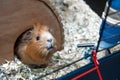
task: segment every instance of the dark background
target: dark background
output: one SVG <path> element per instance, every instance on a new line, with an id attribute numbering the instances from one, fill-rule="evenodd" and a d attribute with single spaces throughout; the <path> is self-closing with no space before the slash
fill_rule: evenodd
<path id="1" fill-rule="evenodd" d="M 84 0 L 91 8 L 93 11 L 94 11 L 101 17 L 103 11 L 105 7 L 106 1 L 108 0 Z"/>

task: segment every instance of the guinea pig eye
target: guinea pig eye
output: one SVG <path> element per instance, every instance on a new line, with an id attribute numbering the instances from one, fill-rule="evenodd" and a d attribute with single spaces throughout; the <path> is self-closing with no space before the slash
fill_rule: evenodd
<path id="1" fill-rule="evenodd" d="M 37 41 L 41 39 L 40 38 L 38 35 L 36 38 Z"/>

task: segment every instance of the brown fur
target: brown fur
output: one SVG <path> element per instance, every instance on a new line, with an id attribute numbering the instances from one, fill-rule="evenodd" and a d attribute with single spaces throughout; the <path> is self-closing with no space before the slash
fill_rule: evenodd
<path id="1" fill-rule="evenodd" d="M 41 23 L 36 23 L 34 24 L 33 25 L 33 29 L 31 30 L 29 30 L 23 34 L 24 35 L 20 38 L 19 43 L 16 47 L 15 52 L 20 59 L 24 64 L 31 65 L 38 65 L 36 66 L 46 65 L 48 64 L 51 57 L 56 49 L 56 42 L 54 36 L 53 39 L 54 40 L 53 49 L 47 54 L 46 55 L 47 51 L 46 46 L 47 37 L 43 35 L 45 31 L 45 33 L 50 33 L 48 27 L 44 25 L 39 24 Z M 36 41 L 36 37 L 39 36 L 40 38 L 40 40 Z"/>

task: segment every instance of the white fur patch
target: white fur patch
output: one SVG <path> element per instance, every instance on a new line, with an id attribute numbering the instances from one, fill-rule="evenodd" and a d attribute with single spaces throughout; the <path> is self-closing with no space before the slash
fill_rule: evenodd
<path id="1" fill-rule="evenodd" d="M 52 50 L 51 45 L 53 48 L 54 44 L 54 38 L 50 32 L 44 31 L 46 32 L 42 32 L 44 33 L 40 36 L 46 40 L 46 46 L 47 50 L 46 55 L 48 55 L 48 53 Z M 53 41 L 48 41 L 48 40 L 52 40 Z"/>

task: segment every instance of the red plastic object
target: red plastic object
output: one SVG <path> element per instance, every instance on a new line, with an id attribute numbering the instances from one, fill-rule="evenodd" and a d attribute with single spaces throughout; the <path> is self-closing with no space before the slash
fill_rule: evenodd
<path id="1" fill-rule="evenodd" d="M 100 80 L 103 80 L 102 76 L 100 72 L 99 68 L 98 64 L 99 66 L 99 63 L 96 56 L 97 54 L 96 50 L 92 50 L 92 55 L 93 53 L 92 58 L 93 62 L 95 66 L 96 67 L 94 67 L 87 71 L 73 78 L 72 80 L 77 80 L 82 77 L 94 71 L 95 69 L 97 72 L 98 76 Z"/>

